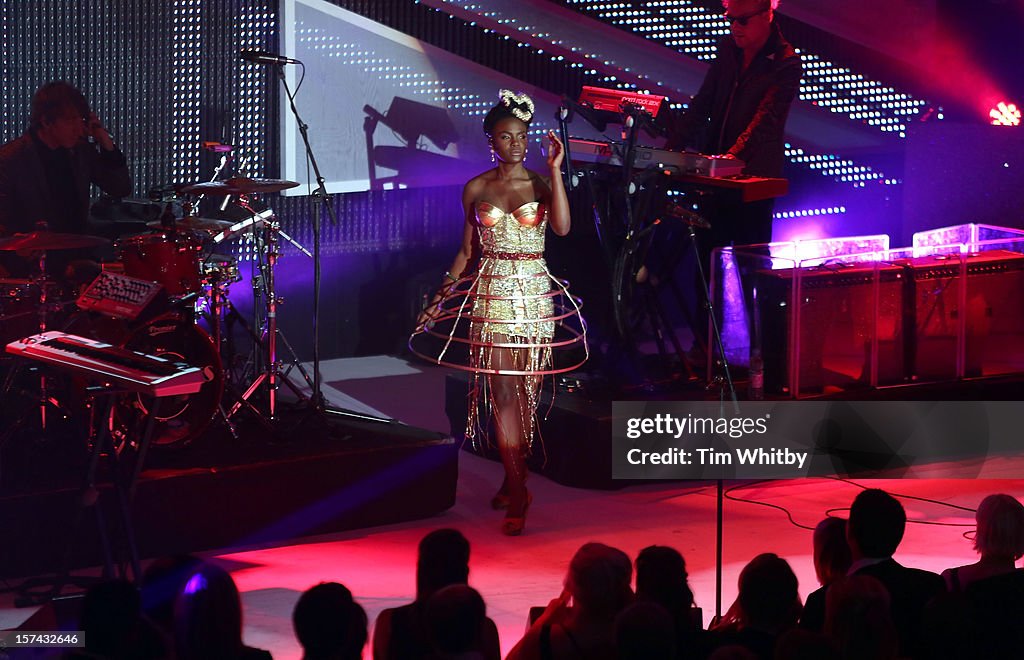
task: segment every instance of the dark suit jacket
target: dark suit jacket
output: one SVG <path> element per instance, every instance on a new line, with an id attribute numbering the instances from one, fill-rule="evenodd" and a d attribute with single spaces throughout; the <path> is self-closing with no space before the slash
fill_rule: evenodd
<path id="1" fill-rule="evenodd" d="M 784 157 L 784 128 L 792 102 L 798 93 L 802 69 L 800 57 L 773 23 L 768 41 L 746 70 L 740 73 L 743 54 L 729 35 L 718 43 L 718 55 L 711 65 L 700 89 L 689 105 L 688 110 L 670 128 L 668 143 L 669 148 L 695 147 L 703 153 L 714 154 L 729 153 L 745 161 L 747 174 L 769 177 L 781 176 Z"/>
<path id="2" fill-rule="evenodd" d="M 924 607 L 934 598 L 945 591 L 945 583 L 938 574 L 918 569 L 904 567 L 891 558 L 877 564 L 867 566 L 857 571 L 855 575 L 868 575 L 880 581 L 889 591 L 892 617 L 899 639 L 901 656 L 914 658 L 921 657 Z M 801 626 L 808 629 L 820 631 L 825 621 L 826 586 L 811 594 L 816 598 L 808 597 L 801 620 Z"/>
<path id="3" fill-rule="evenodd" d="M 39 152 L 40 147 L 30 134 L 26 134 L 0 147 L 0 235 L 34 231 L 36 221 L 47 221 L 52 231 L 77 230 L 68 223 L 81 224 L 77 231 L 85 234 L 90 196 L 90 183 L 97 185 L 102 191 L 114 197 L 129 196 L 132 191 L 132 181 L 124 156 L 119 150 L 104 152 L 94 145 L 82 142 L 71 150 L 71 167 L 78 196 L 79 211 L 77 219 L 60 218 L 53 202 L 53 196 Z"/>
<path id="4" fill-rule="evenodd" d="M 982 579 L 969 584 L 961 591 L 947 593 L 932 601 L 926 611 L 926 656 L 931 660 L 1021 660 L 1024 656 L 1024 585 L 1024 569 L 1018 569 L 1011 573 Z"/>
<path id="5" fill-rule="evenodd" d="M 945 582 L 938 574 L 918 569 L 904 567 L 891 558 L 881 563 L 865 567 L 856 572 L 857 575 L 868 575 L 877 579 L 886 587 L 890 595 L 893 621 L 900 641 L 900 652 L 904 657 L 920 657 L 923 614 L 927 604 L 938 595 L 945 592 Z"/>

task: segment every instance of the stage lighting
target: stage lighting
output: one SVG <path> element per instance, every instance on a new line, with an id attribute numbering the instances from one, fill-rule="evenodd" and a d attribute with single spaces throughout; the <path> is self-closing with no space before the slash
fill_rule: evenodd
<path id="1" fill-rule="evenodd" d="M 997 106 L 990 111 L 991 124 L 1005 126 L 1019 126 L 1021 123 L 1021 111 L 1014 103 L 999 102 Z"/>

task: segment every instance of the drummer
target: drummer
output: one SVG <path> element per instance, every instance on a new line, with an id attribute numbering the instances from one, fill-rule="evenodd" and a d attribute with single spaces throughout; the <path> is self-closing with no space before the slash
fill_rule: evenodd
<path id="1" fill-rule="evenodd" d="M 25 134 L 0 147 L 0 236 L 40 229 L 39 222 L 46 222 L 45 230 L 64 233 L 88 233 L 88 211 L 91 182 L 112 197 L 129 196 L 132 190 L 132 182 L 124 154 L 117 147 L 98 116 L 92 111 L 83 93 L 65 81 L 46 83 L 36 91 L 32 101 L 29 127 Z M 47 254 L 48 272 L 60 272 L 70 259 L 82 254 Z M 7 258 L 5 265 L 14 275 L 23 276 L 32 270 L 32 260 Z"/>

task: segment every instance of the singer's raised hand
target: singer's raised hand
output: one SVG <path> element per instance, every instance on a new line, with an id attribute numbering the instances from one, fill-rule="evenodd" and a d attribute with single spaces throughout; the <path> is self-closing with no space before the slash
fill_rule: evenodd
<path id="1" fill-rule="evenodd" d="M 549 146 L 547 156 L 547 162 L 548 166 L 553 172 L 559 170 L 564 158 L 564 148 L 563 144 L 553 130 L 550 130 L 547 135 L 549 142 Z"/>

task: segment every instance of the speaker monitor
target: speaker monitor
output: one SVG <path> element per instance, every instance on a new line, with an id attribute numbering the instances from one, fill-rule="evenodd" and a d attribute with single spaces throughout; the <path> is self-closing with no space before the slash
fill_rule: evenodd
<path id="1" fill-rule="evenodd" d="M 759 272 L 759 310 L 761 320 L 766 392 L 787 395 L 817 394 L 830 389 L 869 385 L 871 381 L 873 336 L 878 335 L 878 384 L 902 383 L 905 372 L 907 310 L 905 304 L 906 272 L 901 266 L 886 264 L 878 268 L 877 294 L 874 264 L 831 264 L 800 269 L 798 321 L 794 319 L 794 268 Z M 799 323 L 800 333 L 793 335 L 794 321 Z"/>

